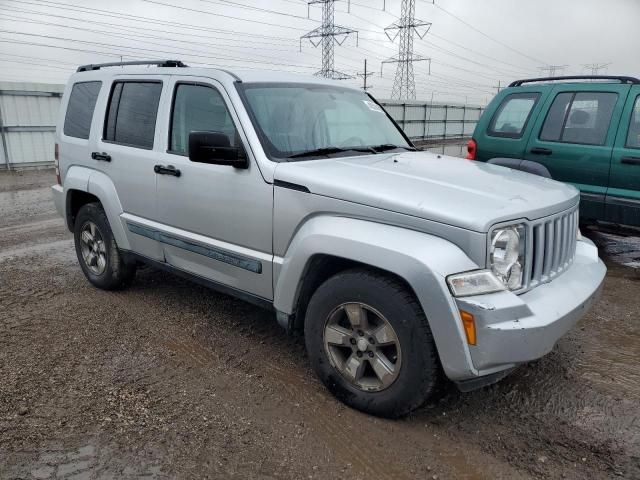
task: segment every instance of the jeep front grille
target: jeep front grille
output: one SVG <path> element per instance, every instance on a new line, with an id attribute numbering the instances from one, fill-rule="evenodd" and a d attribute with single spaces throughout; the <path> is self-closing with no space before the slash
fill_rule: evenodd
<path id="1" fill-rule="evenodd" d="M 537 221 L 531 222 L 528 227 L 527 261 L 524 290 L 532 289 L 536 286 L 550 281 L 566 270 L 572 263 L 574 259 L 576 246 L 579 212 L 577 206 L 572 209 Z"/>

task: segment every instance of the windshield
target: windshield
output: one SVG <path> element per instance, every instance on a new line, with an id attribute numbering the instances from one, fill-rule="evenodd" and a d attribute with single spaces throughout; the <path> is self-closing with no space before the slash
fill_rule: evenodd
<path id="1" fill-rule="evenodd" d="M 253 120 L 267 155 L 274 160 L 293 161 L 304 158 L 324 158 L 333 156 L 377 153 L 375 147 L 381 147 L 385 150 L 396 148 L 414 149 L 380 106 L 364 93 L 340 87 L 297 83 L 293 84 L 239 84 L 245 104 Z"/>

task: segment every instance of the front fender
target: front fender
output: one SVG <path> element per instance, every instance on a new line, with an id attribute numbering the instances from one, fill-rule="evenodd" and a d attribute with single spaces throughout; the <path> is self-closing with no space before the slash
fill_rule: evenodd
<path id="1" fill-rule="evenodd" d="M 404 228 L 367 221 L 335 216 L 318 216 L 309 220 L 298 230 L 285 255 L 275 286 L 274 305 L 277 310 L 289 314 L 294 312 L 300 285 L 306 268 L 313 256 L 323 254 L 349 259 L 390 272 L 404 279 L 414 291 L 428 319 L 445 373 L 450 379 L 467 378 L 478 373 L 474 369 L 456 304 L 449 291 L 445 278 L 450 274 L 479 268 L 459 247 L 441 238 Z"/>

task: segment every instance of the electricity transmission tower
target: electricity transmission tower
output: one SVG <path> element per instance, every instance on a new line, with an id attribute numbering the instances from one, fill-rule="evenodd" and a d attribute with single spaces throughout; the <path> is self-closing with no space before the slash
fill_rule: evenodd
<path id="1" fill-rule="evenodd" d="M 548 77 L 555 77 L 557 73 L 559 75 L 565 72 L 563 71 L 569 66 L 567 65 L 546 65 L 548 66 L 539 67 L 540 70 L 543 74 L 546 73 Z"/>
<path id="2" fill-rule="evenodd" d="M 600 73 L 601 69 L 605 74 L 608 69 L 608 66 L 612 64 L 610 63 L 593 63 L 589 64 L 584 64 L 582 65 L 584 69 L 591 72 L 591 75 L 596 76 Z"/>
<path id="3" fill-rule="evenodd" d="M 431 23 L 415 19 L 415 0 L 402 0 L 401 7 L 401 18 L 385 29 L 386 36 L 393 42 L 399 37 L 399 50 L 398 55 L 392 57 L 382 62 L 383 66 L 386 63 L 396 63 L 397 65 L 394 83 L 392 89 L 391 98 L 396 99 L 415 99 L 416 95 L 415 88 L 413 62 L 418 61 L 428 61 L 430 70 L 431 59 L 420 55 L 414 54 L 413 50 L 414 44 L 414 35 L 417 35 L 419 39 L 423 39 L 431 27 Z"/>
<path id="4" fill-rule="evenodd" d="M 374 75 L 374 72 L 368 71 L 367 66 L 367 59 L 365 59 L 364 62 L 364 72 L 361 73 L 357 73 L 357 76 L 362 78 L 363 80 L 363 85 L 362 89 L 365 91 L 373 87 L 370 85 L 368 85 L 368 77 Z"/>
<path id="5" fill-rule="evenodd" d="M 334 4 L 337 0 L 310 0 L 307 5 L 321 4 L 322 8 L 322 25 L 304 35 L 300 39 L 300 48 L 302 48 L 302 39 L 308 39 L 315 48 L 321 45 L 322 51 L 322 68 L 315 74 L 317 75 L 333 79 L 347 79 L 352 77 L 334 69 L 334 48 L 335 44 L 342 45 L 350 34 L 355 33 L 357 42 L 357 31 L 346 27 L 335 25 L 334 20 L 335 7 Z"/>

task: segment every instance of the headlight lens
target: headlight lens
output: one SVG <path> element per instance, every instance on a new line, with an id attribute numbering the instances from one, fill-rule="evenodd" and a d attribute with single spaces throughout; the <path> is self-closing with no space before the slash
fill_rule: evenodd
<path id="1" fill-rule="evenodd" d="M 515 226 L 502 227 L 493 231 L 491 237 L 491 244 L 489 257 L 491 270 L 500 281 L 510 290 L 517 290 L 521 288 L 523 284 L 525 235 L 526 231 L 524 225 L 513 225 Z"/>
<path id="2" fill-rule="evenodd" d="M 505 290 L 504 284 L 489 270 L 476 270 L 452 275 L 447 278 L 447 282 L 453 295 L 457 297 L 485 294 Z"/>

